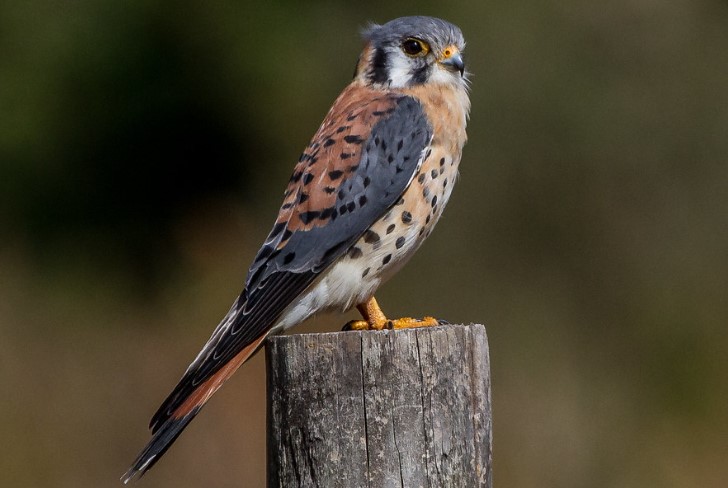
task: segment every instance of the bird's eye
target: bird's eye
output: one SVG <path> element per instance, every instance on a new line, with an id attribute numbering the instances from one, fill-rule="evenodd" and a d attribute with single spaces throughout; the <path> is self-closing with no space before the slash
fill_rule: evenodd
<path id="1" fill-rule="evenodd" d="M 423 56 L 429 52 L 429 46 L 424 41 L 414 38 L 407 38 L 402 44 L 402 48 L 405 53 L 410 56 Z"/>

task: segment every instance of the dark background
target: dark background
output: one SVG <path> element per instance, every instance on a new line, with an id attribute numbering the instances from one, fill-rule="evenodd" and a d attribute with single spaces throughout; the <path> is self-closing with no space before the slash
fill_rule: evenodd
<path id="1" fill-rule="evenodd" d="M 369 21 L 383 22 L 405 14 L 439 15 L 461 26 L 469 43 L 465 55 L 471 75 L 473 108 L 458 188 L 436 232 L 404 271 L 380 291 L 379 300 L 390 315 L 433 314 L 453 321 L 487 324 L 492 358 L 495 486 L 504 487 L 723 487 L 728 479 L 728 57 L 728 4 L 718 0 L 555 1 L 365 2 L 357 9 L 344 2 L 298 2 L 30 1 L 0 5 L 0 388 L 0 485 L 26 487 L 112 487 L 148 438 L 146 423 L 240 290 L 249 262 L 272 224 L 289 172 L 339 91 L 349 82 L 361 44 L 357 31 Z M 220 392 L 140 486 L 263 487 L 265 475 L 265 401 L 263 355 L 258 355 Z M 316 319 L 295 332 L 335 330 L 356 314 Z"/>

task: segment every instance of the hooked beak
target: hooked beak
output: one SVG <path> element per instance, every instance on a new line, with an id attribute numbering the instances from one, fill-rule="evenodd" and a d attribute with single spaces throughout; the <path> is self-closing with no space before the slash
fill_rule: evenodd
<path id="1" fill-rule="evenodd" d="M 460 52 L 456 50 L 450 50 L 450 54 L 448 56 L 447 54 L 441 59 L 437 61 L 447 69 L 453 71 L 459 71 L 462 77 L 464 70 L 465 66 L 463 58 Z"/>

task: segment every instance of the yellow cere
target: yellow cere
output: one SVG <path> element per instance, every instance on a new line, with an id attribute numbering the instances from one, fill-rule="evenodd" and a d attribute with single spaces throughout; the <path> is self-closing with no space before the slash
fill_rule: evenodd
<path id="1" fill-rule="evenodd" d="M 459 49 L 454 45 L 450 45 L 443 49 L 441 58 L 438 60 L 441 61 L 447 59 L 451 57 L 455 54 L 459 52 Z"/>

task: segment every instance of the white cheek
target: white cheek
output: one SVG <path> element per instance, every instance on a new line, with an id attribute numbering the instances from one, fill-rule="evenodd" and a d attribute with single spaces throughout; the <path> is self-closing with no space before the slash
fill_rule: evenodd
<path id="1" fill-rule="evenodd" d="M 408 59 L 398 52 L 390 52 L 388 58 L 388 72 L 391 88 L 402 88 L 408 85 L 411 78 L 411 64 Z"/>
<path id="2" fill-rule="evenodd" d="M 432 71 L 429 78 L 430 82 L 439 84 L 459 86 L 464 84 L 460 75 L 442 68 L 438 64 Z"/>

